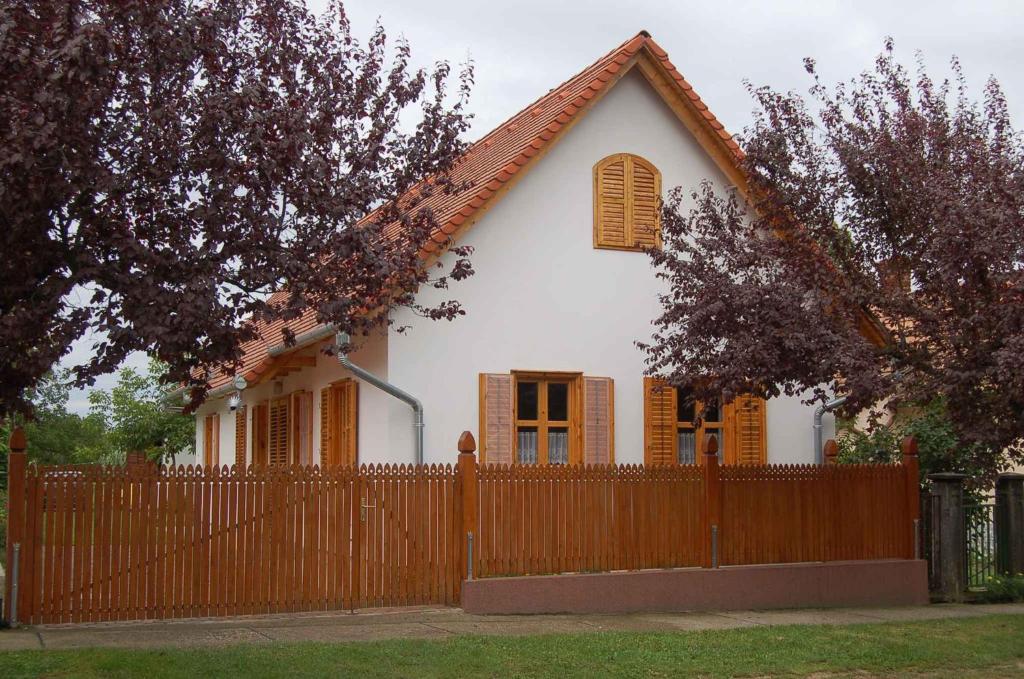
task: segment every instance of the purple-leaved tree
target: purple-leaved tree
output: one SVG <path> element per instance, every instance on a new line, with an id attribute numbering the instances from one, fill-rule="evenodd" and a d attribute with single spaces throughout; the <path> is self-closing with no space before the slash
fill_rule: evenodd
<path id="1" fill-rule="evenodd" d="M 942 400 L 962 445 L 973 451 L 975 465 L 994 472 L 1001 466 L 1005 448 L 1019 462 L 1024 452 L 1024 142 L 1012 129 L 1004 95 L 995 79 L 988 81 L 981 104 L 971 102 L 958 62 L 953 61 L 953 80 L 936 84 L 919 65 L 914 76 L 896 61 L 889 43 L 871 70 L 850 83 L 830 88 L 821 83 L 810 60 L 805 64 L 813 80 L 809 103 L 796 94 L 749 88 L 758 105 L 753 126 L 744 136 L 747 199 L 704 185 L 690 196 L 677 189 L 666 202 L 663 215 L 664 249 L 650 254 L 669 287 L 648 353 L 649 370 L 696 390 L 698 398 L 752 391 L 768 396 L 800 393 L 819 403 L 831 392 L 848 396 L 847 414 L 881 403 L 918 404 Z"/>
<path id="2" fill-rule="evenodd" d="M 132 351 L 145 351 L 170 366 L 166 381 L 191 383 L 194 406 L 204 395 L 203 367 L 232 368 L 254 331 L 249 319 L 295 319 L 304 309 L 354 335 L 388 321 L 387 311 L 399 305 L 416 306 L 413 294 L 422 285 L 443 285 L 472 273 L 464 250 L 456 249 L 456 264 L 448 270 L 425 266 L 421 251 L 437 224 L 424 202 L 433 193 L 455 189 L 448 173 L 465 147 L 459 138 L 469 122 L 463 106 L 473 79 L 468 66 L 455 76 L 444 62 L 426 70 L 411 68 L 409 46 L 401 41 L 389 48 L 380 26 L 363 45 L 353 38 L 343 7 L 336 1 L 319 17 L 298 0 L 10 0 L 0 5 L 0 388 L 0 415 L 30 409 L 25 395 L 79 337 L 100 337 L 93 358 L 73 368 L 79 385 L 115 368 Z M 462 312 L 455 300 L 416 310 L 432 318 L 452 318 Z"/>

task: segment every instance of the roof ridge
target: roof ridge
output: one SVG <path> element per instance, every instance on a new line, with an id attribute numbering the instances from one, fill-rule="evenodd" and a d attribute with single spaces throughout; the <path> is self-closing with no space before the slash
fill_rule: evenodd
<path id="1" fill-rule="evenodd" d="M 731 156 L 726 162 L 735 163 L 742 159 L 742 150 L 671 62 L 666 51 L 660 47 L 646 30 L 642 30 L 525 106 L 467 147 L 449 172 L 458 183 L 467 182 L 467 189 L 452 192 L 436 192 L 423 198 L 420 206 L 434 211 L 438 226 L 423 250 L 427 255 L 440 252 L 448 240 L 457 236 L 508 182 L 548 147 L 595 97 L 600 97 L 622 72 L 623 67 L 643 51 L 670 81 L 710 134 L 712 141 L 724 145 Z M 281 318 L 271 322 L 257 321 L 258 337 L 242 347 L 243 355 L 238 373 L 255 378 L 271 366 L 275 359 L 269 355 L 269 346 L 277 341 L 267 336 L 286 324 Z M 316 326 L 316 314 L 310 309 L 286 325 L 297 334 Z M 230 377 L 218 369 L 207 384 L 213 389 L 229 382 Z M 402 227 L 399 221 L 382 227 L 384 237 L 400 237 Z M 428 176 L 408 187 L 406 195 L 430 180 Z M 376 210 L 366 215 L 360 222 L 372 218 Z"/>
<path id="2" fill-rule="evenodd" d="M 514 119 L 533 108 L 548 97 L 554 92 L 567 88 L 572 83 L 584 76 L 588 71 L 611 58 L 639 38 L 650 39 L 650 35 L 646 30 L 642 30 L 591 62 L 586 66 L 533 100 L 525 106 L 512 114 L 475 141 L 470 143 L 466 155 L 477 145 L 484 141 L 488 137 L 494 135 L 501 131 L 506 125 L 511 123 Z"/>

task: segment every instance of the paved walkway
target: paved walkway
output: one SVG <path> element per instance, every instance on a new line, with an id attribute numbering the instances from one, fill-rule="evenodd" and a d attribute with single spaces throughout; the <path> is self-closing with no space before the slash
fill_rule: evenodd
<path id="1" fill-rule="evenodd" d="M 628 615 L 473 616 L 453 608 L 413 608 L 369 610 L 352 613 L 342 612 L 289 614 L 210 619 L 38 626 L 0 631 L 0 651 L 32 649 L 62 649 L 88 647 L 148 648 L 304 641 L 333 642 L 377 640 L 399 638 L 441 639 L 468 634 L 505 635 L 526 635 L 612 631 L 670 631 L 735 628 L 762 625 L 796 624 L 835 625 L 982 616 L 995 613 L 1024 615 L 1024 604 L 980 605 L 946 604 L 906 608 L 871 608 L 628 614 Z"/>

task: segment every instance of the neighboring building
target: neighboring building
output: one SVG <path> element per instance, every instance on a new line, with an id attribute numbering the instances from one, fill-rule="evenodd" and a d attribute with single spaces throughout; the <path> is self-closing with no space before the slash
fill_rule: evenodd
<path id="1" fill-rule="evenodd" d="M 445 232 L 473 249 L 474 275 L 452 288 L 468 315 L 453 322 L 423 320 L 405 309 L 394 311 L 395 328 L 363 340 L 350 360 L 422 401 L 425 418 L 423 461 L 454 463 L 458 437 L 464 429 L 476 433 L 482 461 L 512 463 L 686 463 L 698 460 L 698 442 L 711 432 L 721 435 L 723 463 L 812 463 L 812 408 L 789 396 L 767 401 L 744 397 L 727 406 L 711 408 L 702 426 L 695 428 L 692 408 L 644 375 L 644 356 L 634 342 L 649 339 L 662 285 L 642 247 L 659 245 L 658 200 L 664 187 L 695 187 L 704 179 L 745 189 L 738 167 L 740 149 L 648 34 L 643 31 L 565 83 L 559 85 L 472 146 L 458 167 L 456 178 L 473 180 L 470 190 L 448 197 L 437 207 Z M 236 412 L 228 410 L 232 379 L 224 374 L 211 381 L 212 398 L 197 410 L 197 452 L 208 463 L 414 463 L 414 418 L 409 406 L 352 374 L 320 349 L 334 338 L 308 318 L 293 328 L 300 340 L 294 348 L 280 346 L 280 324 L 261 329 L 264 339 L 247 345 L 242 373 L 248 382 Z M 825 437 L 833 436 L 834 422 L 826 415 Z M 421 292 L 428 303 L 441 293 L 431 289 Z"/>

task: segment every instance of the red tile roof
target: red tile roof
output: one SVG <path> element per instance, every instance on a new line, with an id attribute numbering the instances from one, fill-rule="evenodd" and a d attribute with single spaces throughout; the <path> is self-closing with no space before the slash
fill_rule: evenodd
<path id="1" fill-rule="evenodd" d="M 456 183 L 469 182 L 469 189 L 453 194 L 439 192 L 420 203 L 433 209 L 441 226 L 433 236 L 435 251 L 468 224 L 482 206 L 529 164 L 532 159 L 548 147 L 552 139 L 598 96 L 643 54 L 661 67 L 662 72 L 678 86 L 678 90 L 732 160 L 738 163 L 743 157 L 741 149 L 671 62 L 666 52 L 660 48 L 646 31 L 641 31 L 562 84 L 556 87 L 470 146 L 452 172 L 452 178 Z M 259 327 L 260 338 L 242 347 L 245 353 L 239 372 L 252 382 L 274 362 L 268 352 L 270 347 L 281 343 L 281 328 L 286 324 L 278 321 Z M 289 325 L 297 336 L 317 326 L 315 316 L 311 311 Z M 227 385 L 231 379 L 230 375 L 218 373 L 210 381 L 210 389 Z M 396 235 L 400 225 L 386 226 L 385 233 Z"/>

